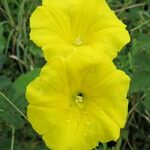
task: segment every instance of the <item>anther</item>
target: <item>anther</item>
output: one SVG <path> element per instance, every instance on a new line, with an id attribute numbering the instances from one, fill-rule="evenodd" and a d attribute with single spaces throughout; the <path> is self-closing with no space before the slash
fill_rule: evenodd
<path id="1" fill-rule="evenodd" d="M 77 95 L 75 99 L 75 102 L 78 103 L 82 103 L 83 101 L 83 96 L 81 96 Z"/>
<path id="2" fill-rule="evenodd" d="M 74 43 L 76 46 L 81 46 L 83 42 L 80 36 L 78 36 L 76 40 L 75 39 Z"/>

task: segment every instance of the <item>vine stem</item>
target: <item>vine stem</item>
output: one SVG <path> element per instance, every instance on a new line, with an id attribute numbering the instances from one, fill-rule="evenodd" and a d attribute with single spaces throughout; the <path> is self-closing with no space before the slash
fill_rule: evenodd
<path id="1" fill-rule="evenodd" d="M 124 11 L 128 9 L 130 9 L 143 6 L 146 4 L 144 3 L 138 3 L 140 4 L 136 4 L 125 7 L 121 8 L 122 9 L 115 10 L 116 13 Z"/>
<path id="2" fill-rule="evenodd" d="M 12 126 L 12 134 L 11 145 L 10 150 L 14 150 L 14 146 L 15 134 L 15 127 Z"/>
<path id="3" fill-rule="evenodd" d="M 20 109 L 16 106 L 15 105 L 12 101 L 8 98 L 0 91 L 0 95 L 10 104 L 24 117 L 28 122 L 28 119 L 27 118 L 21 110 L 18 110 Z"/>
<path id="4" fill-rule="evenodd" d="M 130 30 L 132 32 L 136 30 L 141 28 L 143 26 L 148 24 L 149 22 L 150 24 L 150 20 L 149 20 L 147 21 L 146 21 L 143 23 L 134 28 Z"/>

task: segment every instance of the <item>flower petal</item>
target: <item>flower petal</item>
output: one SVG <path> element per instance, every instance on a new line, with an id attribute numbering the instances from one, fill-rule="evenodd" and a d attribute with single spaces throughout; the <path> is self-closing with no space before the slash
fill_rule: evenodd
<path id="1" fill-rule="evenodd" d="M 126 99 L 127 92 L 129 88 L 129 86 L 130 78 L 123 72 L 118 70 L 114 71 L 114 69 L 111 73 L 111 71 L 107 72 L 107 74 L 103 73 L 101 69 L 101 67 L 99 71 L 96 67 L 96 72 L 88 71 L 86 77 L 82 72 L 83 78 L 82 83 L 83 81 L 82 88 L 83 90 L 89 98 L 90 99 L 97 105 L 107 114 L 122 128 L 124 127 L 126 121 L 127 113 L 128 110 L 127 109 L 128 102 Z M 96 81 L 101 78 L 102 79 L 103 77 L 103 80 L 102 80 L 98 82 Z M 105 70 L 108 70 L 106 67 Z"/>
<path id="2" fill-rule="evenodd" d="M 110 69 L 111 68 L 115 68 L 114 64 L 113 66 L 111 60 L 109 58 L 103 51 L 100 53 L 99 50 L 96 49 L 92 50 L 94 49 L 90 46 L 82 46 L 80 47 L 72 52 L 73 53 L 68 54 L 66 58 L 68 67 L 78 71 L 83 69 L 84 68 L 85 68 L 84 71 L 86 71 L 86 66 L 87 67 L 90 66 L 99 62 L 103 62 L 103 64 L 111 65 Z M 104 71 L 103 69 L 105 68 L 101 69 Z"/>
<path id="3" fill-rule="evenodd" d="M 100 52 L 105 51 L 108 56 L 112 59 L 116 57 L 118 52 L 120 51 L 122 47 L 130 41 L 129 35 L 125 28 L 127 27 L 119 20 L 111 9 L 110 9 L 105 0 L 72 0 L 74 1 L 66 0 L 43 0 L 43 4 L 34 11 L 30 19 L 30 23 L 31 29 L 30 38 L 39 46 L 43 49 L 46 60 L 49 60 L 51 56 L 56 55 L 66 55 L 71 52 L 74 48 L 78 49 L 81 45 L 84 46 L 92 46 L 93 49 L 98 49 Z"/>
<path id="4" fill-rule="evenodd" d="M 88 115 L 91 119 L 90 126 L 95 133 L 93 134 L 97 135 L 99 141 L 103 143 L 113 140 L 115 140 L 115 141 L 119 138 L 120 132 L 120 128 L 116 122 L 97 105 L 95 104 L 91 101 L 90 100 L 89 104 L 86 109 L 88 110 L 89 115 Z"/>
<path id="5" fill-rule="evenodd" d="M 43 135 L 43 138 L 47 145 L 53 149 L 62 150 L 84 150 L 82 149 L 90 150 L 98 145 L 98 141 L 102 142 L 106 142 L 110 140 L 117 140 L 120 134 L 120 127 L 108 116 L 95 105 L 92 104 L 92 103 L 88 105 L 87 109 L 87 113 L 79 112 L 81 111 L 76 112 L 75 116 L 74 113 L 68 112 L 69 116 L 70 116 L 69 120 L 64 120 L 64 125 L 62 125 L 59 129 L 59 133 L 57 127 L 55 127 L 48 132 Z"/>
<path id="6" fill-rule="evenodd" d="M 75 114 L 70 112 L 68 112 L 69 120 L 65 120 L 64 123 L 65 124 L 61 126 L 61 130 L 59 130 L 59 134 L 56 129 L 57 128 L 53 128 L 53 131 L 45 134 L 43 135 L 43 139 L 45 140 L 47 145 L 53 149 L 62 150 L 84 150 L 82 149 L 90 150 L 98 145 L 98 140 L 95 136 L 95 133 L 94 135 L 90 133 L 91 131 L 88 134 L 87 128 L 87 124 L 86 116 L 81 112 L 78 110 L 76 110 Z"/>
<path id="7" fill-rule="evenodd" d="M 130 37 L 128 31 L 121 27 L 111 27 L 110 25 L 110 28 L 103 29 L 96 32 L 92 34 L 91 35 L 89 39 L 89 41 L 93 47 L 93 48 L 98 49 L 102 48 L 108 56 L 112 59 L 114 59 L 117 55 L 120 50 L 129 42 L 130 42 Z"/>
<path id="8" fill-rule="evenodd" d="M 29 103 L 28 110 L 28 115 L 29 121 L 33 123 L 32 124 L 36 131 L 40 134 L 47 132 L 49 126 L 55 122 L 55 124 L 62 119 L 64 120 L 64 114 L 68 107 L 69 103 L 69 94 L 68 83 L 66 78 L 66 74 L 64 66 L 64 60 L 61 56 L 57 59 L 51 59 L 51 63 L 46 64 L 42 69 L 39 77 L 37 78 L 28 85 L 26 92 L 26 97 Z M 38 119 L 37 118 L 38 115 Z"/>
<path id="9" fill-rule="evenodd" d="M 30 24 L 31 30 L 30 37 L 38 46 L 42 47 L 51 43 L 63 42 L 67 39 L 68 41 L 70 37 L 69 31 L 70 27 L 69 22 L 70 24 L 69 18 L 65 17 L 68 14 L 64 14 L 61 9 L 59 10 L 56 4 L 53 8 L 53 6 L 52 4 L 50 10 L 43 6 L 39 6 L 33 13 L 30 19 Z M 61 15 L 62 13 L 63 15 L 63 16 Z"/>
<path id="10" fill-rule="evenodd" d="M 57 38 L 56 40 L 52 42 L 53 43 L 47 45 L 43 47 L 44 55 L 45 55 L 45 59 L 48 61 L 50 60 L 52 56 L 56 56 L 57 54 L 57 56 L 61 54 L 63 56 L 67 56 L 70 52 L 75 50 L 73 46 L 68 44 L 69 43 L 64 43 L 66 42 L 59 40 L 61 41 L 57 41 Z M 54 40 L 53 38 L 51 41 Z"/>
<path id="11" fill-rule="evenodd" d="M 27 111 L 27 115 L 28 119 L 32 124 L 33 128 L 41 135 L 42 135 L 50 131 L 53 126 L 56 126 L 55 129 L 56 131 L 57 129 L 57 125 L 56 127 L 57 123 L 59 122 L 63 122 L 61 121 L 64 120 L 65 112 L 61 105 L 59 105 L 56 107 L 60 109 L 55 109 L 57 108 L 53 106 L 51 107 L 45 106 L 41 106 L 37 104 L 38 105 L 33 104 L 35 105 L 30 104 L 28 107 Z M 60 101 L 63 99 L 61 98 L 59 101 Z"/>
<path id="12" fill-rule="evenodd" d="M 92 48 L 88 46 L 74 51 L 66 57 L 58 56 L 54 56 L 42 69 L 39 77 L 28 85 L 26 95 L 29 102 L 28 111 L 28 117 L 34 128 L 42 136 L 49 148 L 60 150 L 81 150 L 85 149 L 89 150 L 93 148 L 100 142 L 107 142 L 111 140 L 117 140 L 120 134 L 120 128 L 124 127 L 127 114 L 127 107 L 128 103 L 126 99 L 127 91 L 129 87 L 129 77 L 121 71 L 117 70 L 109 57 L 104 53 L 99 53 L 99 51 L 91 51 Z M 77 96 L 80 89 L 83 94 L 82 98 L 80 102 L 76 101 Z"/>
<path id="13" fill-rule="evenodd" d="M 127 92 L 129 88 L 130 79 L 123 71 L 117 70 L 113 63 L 111 61 L 105 54 L 101 55 L 95 51 L 93 53 L 90 48 L 85 50 L 79 51 L 75 51 L 67 57 L 67 62 L 68 68 L 73 68 L 78 71 L 76 71 L 76 76 L 79 76 L 77 80 L 80 80 L 80 88 L 84 94 L 88 97 L 88 98 L 90 102 L 90 99 L 103 109 L 103 107 L 106 114 L 110 114 L 110 117 L 116 122 L 117 122 L 120 127 L 123 128 L 125 124 L 127 115 L 127 109 L 128 101 L 126 100 Z M 74 80 L 69 81 L 74 83 Z M 88 102 L 87 100 L 87 104 L 88 106 Z M 82 56 L 80 55 L 83 54 Z"/>

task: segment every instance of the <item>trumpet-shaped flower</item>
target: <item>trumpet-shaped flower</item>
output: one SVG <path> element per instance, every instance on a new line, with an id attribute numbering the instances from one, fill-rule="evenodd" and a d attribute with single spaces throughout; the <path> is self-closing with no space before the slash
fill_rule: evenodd
<path id="1" fill-rule="evenodd" d="M 127 27 L 116 17 L 114 12 L 110 9 L 105 0 L 43 0 L 42 6 L 37 7 L 37 8 L 33 13 L 30 19 L 30 23 L 31 29 L 30 38 L 39 46 L 43 49 L 45 56 L 47 60 L 54 55 L 67 55 L 71 51 L 73 51 L 81 47 L 91 46 L 94 49 L 98 49 L 101 53 L 102 49 L 111 59 L 115 58 L 117 54 L 123 46 L 129 42 L 130 38 L 128 33 L 125 28 Z"/>
<path id="2" fill-rule="evenodd" d="M 128 102 L 126 98 L 130 79 L 124 72 L 116 69 L 109 57 L 104 54 L 99 55 L 89 47 L 89 48 L 83 49 L 70 53 L 67 57 L 57 56 L 52 57 L 50 62 L 47 63 L 42 69 L 39 77 L 38 77 L 28 85 L 26 94 L 29 104 L 27 113 L 29 121 L 30 121 L 34 129 L 42 136 L 48 147 L 54 150 L 90 150 L 98 145 L 98 142 L 107 142 L 111 140 L 118 140 L 120 133 L 120 129 L 124 127 L 126 120 L 128 106 Z"/>

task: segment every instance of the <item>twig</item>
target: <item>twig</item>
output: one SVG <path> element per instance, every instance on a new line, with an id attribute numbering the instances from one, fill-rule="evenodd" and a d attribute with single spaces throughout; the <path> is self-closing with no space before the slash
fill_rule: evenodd
<path id="1" fill-rule="evenodd" d="M 145 3 L 138 3 L 140 4 L 136 4 L 125 7 L 114 11 L 116 12 L 116 13 L 124 11 L 128 9 L 131 9 L 136 7 L 140 7 L 145 5 Z"/>
<path id="2" fill-rule="evenodd" d="M 7 14 L 0 6 L 0 12 L 7 18 L 8 18 Z"/>
<path id="3" fill-rule="evenodd" d="M 15 127 L 12 126 L 12 134 L 11 145 L 10 150 L 14 150 L 14 146 L 15 134 Z"/>
<path id="4" fill-rule="evenodd" d="M 21 64 L 27 69 L 28 69 L 28 67 L 21 59 L 14 55 L 9 55 L 9 58 L 11 58 L 17 61 Z"/>
<path id="5" fill-rule="evenodd" d="M 14 22 L 10 9 L 8 5 L 8 2 L 5 0 L 3 0 L 2 3 L 4 7 L 6 12 L 7 12 L 7 15 L 9 19 L 10 23 L 12 27 L 14 26 Z"/>
<path id="6" fill-rule="evenodd" d="M 120 138 L 117 142 L 115 148 L 115 150 L 120 150 L 120 148 L 122 143 L 122 139 Z"/>
<path id="7" fill-rule="evenodd" d="M 150 119 L 150 114 L 147 109 L 146 111 L 145 109 L 145 112 L 148 116 Z"/>
<path id="8" fill-rule="evenodd" d="M 134 150 L 132 146 L 128 140 L 126 140 L 127 143 L 131 150 Z"/>
<path id="9" fill-rule="evenodd" d="M 132 32 L 136 30 L 141 28 L 143 26 L 149 23 L 150 23 L 150 20 L 149 20 L 145 22 L 130 30 Z"/>
<path id="10" fill-rule="evenodd" d="M 4 112 L 4 110 L 2 109 L 0 109 L 0 112 Z"/>
<path id="11" fill-rule="evenodd" d="M 134 110 L 140 115 L 149 123 L 150 123 L 150 118 L 146 116 L 136 109 Z"/>
<path id="12" fill-rule="evenodd" d="M 128 118 L 131 114 L 136 108 L 139 103 L 137 102 L 131 109 L 128 114 Z"/>
<path id="13" fill-rule="evenodd" d="M 107 143 L 104 143 L 103 146 L 103 150 L 107 150 Z"/>
<path id="14" fill-rule="evenodd" d="M 11 102 L 10 98 L 9 100 L 0 90 L 0 95 L 9 103 L 24 117 L 28 122 L 28 119 L 27 118 L 21 110 L 18 110 L 20 109 L 16 106 L 15 105 L 15 104 Z"/>

